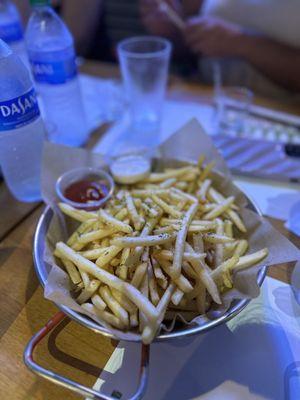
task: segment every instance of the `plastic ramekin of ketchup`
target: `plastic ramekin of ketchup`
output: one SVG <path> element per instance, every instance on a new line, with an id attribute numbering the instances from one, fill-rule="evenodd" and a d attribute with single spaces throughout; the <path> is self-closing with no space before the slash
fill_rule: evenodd
<path id="1" fill-rule="evenodd" d="M 105 170 L 89 167 L 83 167 L 71 170 L 65 173 L 58 178 L 56 185 L 56 192 L 60 200 L 78 209 L 95 210 L 101 207 L 111 196 L 114 190 L 114 182 L 111 176 Z"/>

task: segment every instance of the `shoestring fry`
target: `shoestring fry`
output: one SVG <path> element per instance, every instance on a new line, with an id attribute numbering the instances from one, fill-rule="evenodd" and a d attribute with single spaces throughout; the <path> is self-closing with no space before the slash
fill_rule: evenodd
<path id="1" fill-rule="evenodd" d="M 114 195 L 102 209 L 91 212 L 76 209 L 64 203 L 59 204 L 61 211 L 69 217 L 80 223 L 66 243 L 60 242 L 56 244 L 55 255 L 68 274 L 78 296 L 77 300 L 84 310 L 96 315 L 114 328 L 140 333 L 144 343 L 150 343 L 155 337 L 162 323 L 179 314 L 183 318 L 205 314 L 214 303 L 221 304 L 222 293 L 233 288 L 233 275 L 235 271 L 250 267 L 262 261 L 268 255 L 268 249 L 264 248 L 254 253 L 248 253 L 248 242 L 240 235 L 247 231 L 233 196 L 226 197 L 215 188 L 212 171 L 214 163 L 205 164 L 202 156 L 197 165 L 192 165 L 181 168 L 166 168 L 163 172 L 152 172 L 147 179 L 132 185 L 118 185 Z"/>

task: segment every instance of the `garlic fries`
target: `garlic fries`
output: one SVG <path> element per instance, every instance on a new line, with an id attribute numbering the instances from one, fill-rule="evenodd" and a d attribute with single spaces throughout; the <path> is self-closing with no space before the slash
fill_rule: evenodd
<path id="1" fill-rule="evenodd" d="M 268 249 L 262 249 L 254 253 L 247 254 L 248 242 L 239 235 L 247 230 L 239 214 L 234 196 L 226 197 L 215 189 L 212 173 L 213 163 L 203 165 L 203 156 L 197 165 L 191 165 L 180 168 L 167 168 L 161 172 L 151 173 L 144 181 L 131 185 L 118 185 L 114 195 L 103 208 L 92 212 L 78 210 L 60 202 L 59 207 L 64 214 L 80 223 L 79 227 L 72 234 L 66 244 L 62 242 L 56 244 L 55 255 L 69 275 L 79 294 L 77 300 L 86 311 L 97 316 L 114 328 L 125 330 L 140 331 L 143 343 L 150 343 L 158 332 L 162 322 L 177 314 L 195 316 L 203 314 L 215 303 L 221 303 L 222 293 L 234 287 L 234 272 L 259 263 L 268 255 Z"/>

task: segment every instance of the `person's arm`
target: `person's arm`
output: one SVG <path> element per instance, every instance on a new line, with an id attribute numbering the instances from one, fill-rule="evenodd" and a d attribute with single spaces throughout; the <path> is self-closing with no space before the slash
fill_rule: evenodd
<path id="1" fill-rule="evenodd" d="M 234 57 L 246 60 L 270 79 L 279 84 L 292 91 L 300 91 L 300 48 L 292 47 L 258 34 L 246 31 L 240 26 L 221 19 L 208 16 L 200 16 L 202 17 L 193 18 L 188 21 L 184 34 L 186 42 L 189 47 L 195 54 L 216 57 Z"/>
<path id="2" fill-rule="evenodd" d="M 99 24 L 102 10 L 102 0 L 63 0 L 61 14 L 73 34 L 77 50 L 80 55 L 86 55 L 90 47 L 91 42 Z"/>
<path id="3" fill-rule="evenodd" d="M 139 0 L 139 7 L 141 20 L 145 28 L 149 33 L 153 35 L 162 36 L 168 38 L 172 40 L 176 39 L 180 33 L 178 29 L 166 14 L 159 6 L 159 1 L 155 0 Z M 183 19 L 184 18 L 182 6 L 180 0 L 166 0 L 166 2 L 169 6 L 173 8 L 176 13 Z"/>
<path id="4" fill-rule="evenodd" d="M 275 82 L 294 92 L 300 92 L 300 48 L 292 47 L 262 36 L 244 33 L 237 40 L 237 55 L 243 58 Z"/>
<path id="5" fill-rule="evenodd" d="M 179 16 L 183 20 L 193 15 L 198 15 L 200 9 L 204 0 L 139 0 L 139 4 L 141 19 L 146 29 L 152 34 L 166 37 L 172 40 L 178 40 L 178 36 L 181 36 L 181 32 L 173 23 L 165 12 L 160 9 L 159 4 L 164 2 L 168 4 Z"/>
<path id="6" fill-rule="evenodd" d="M 178 28 L 170 18 L 159 6 L 160 0 L 139 0 L 140 16 L 145 29 L 152 35 L 162 36 L 172 41 L 173 45 L 173 53 L 175 57 L 190 57 L 191 55 L 190 51 L 187 47 L 183 39 L 183 34 L 182 29 Z M 194 14 L 198 15 L 201 6 L 204 0 L 164 0 L 179 16 L 184 21 L 189 17 Z"/>
<path id="7" fill-rule="evenodd" d="M 205 0 L 182 0 L 182 4 L 184 15 L 186 18 L 189 17 L 196 15 L 198 15 L 204 1 Z"/>

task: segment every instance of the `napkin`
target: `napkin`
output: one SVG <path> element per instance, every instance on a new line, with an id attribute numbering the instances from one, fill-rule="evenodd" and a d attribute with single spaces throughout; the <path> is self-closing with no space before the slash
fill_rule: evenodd
<path id="1" fill-rule="evenodd" d="M 150 350 L 150 374 L 148 386 L 144 400 L 262 400 L 298 400 L 300 391 L 300 306 L 296 303 L 290 286 L 271 278 L 266 278 L 259 297 L 251 301 L 241 313 L 226 324 L 220 326 L 205 334 L 163 343 L 152 344 Z M 126 399 L 135 391 L 139 365 L 140 346 L 136 344 L 120 342 L 93 388 L 111 395 L 113 392 L 122 394 L 121 399 Z"/>

